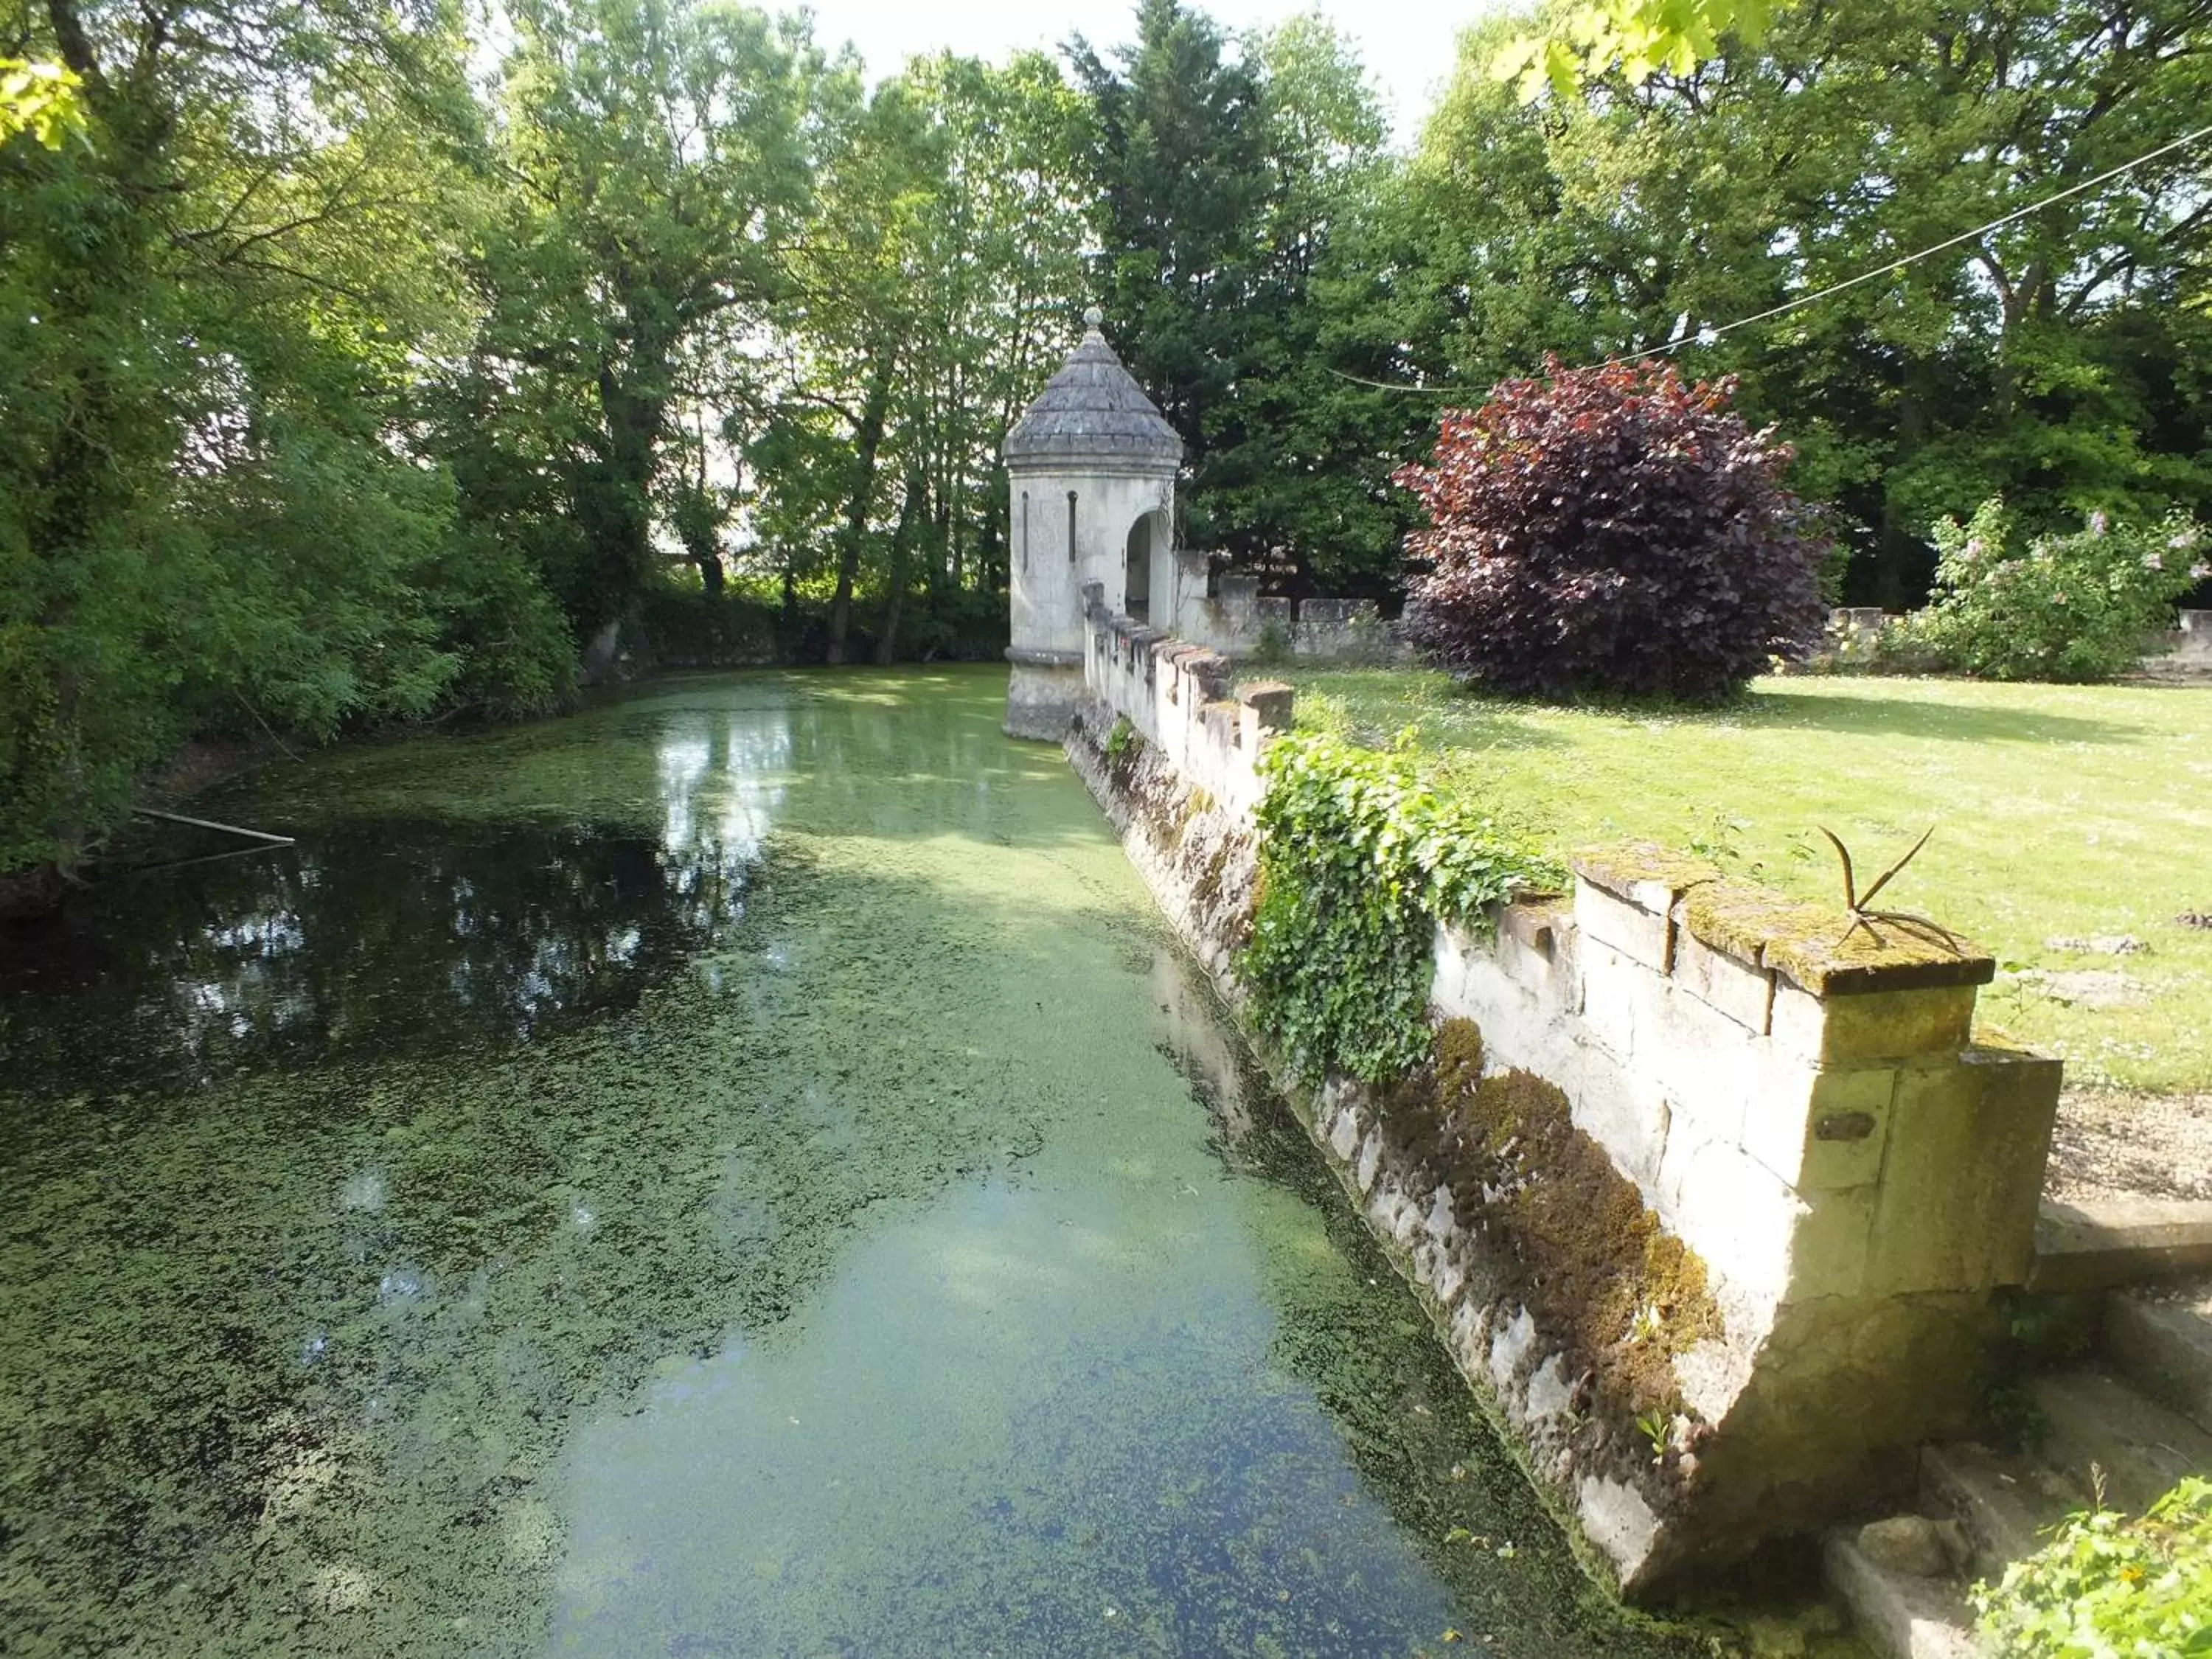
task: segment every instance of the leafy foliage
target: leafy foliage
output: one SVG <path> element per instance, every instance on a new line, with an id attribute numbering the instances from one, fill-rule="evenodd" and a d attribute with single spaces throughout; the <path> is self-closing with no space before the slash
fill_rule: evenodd
<path id="1" fill-rule="evenodd" d="M 2047 1 L 1993 9 L 1954 0 L 1887 0 L 1879 6 L 1779 8 L 1755 45 L 1739 37 L 1686 75 L 1661 69 L 1632 91 L 1613 79 L 1532 110 L 1488 72 L 1500 46 L 1532 31 L 1530 17 L 1497 16 L 1468 32 L 1457 74 L 1382 214 L 1392 258 L 1370 261 L 1401 355 L 1388 378 L 1472 388 L 1528 372 L 1547 349 L 1583 362 L 1677 339 L 1686 374 L 1739 377 L 1737 404 L 1753 425 L 1777 422 L 1798 452 L 1792 488 L 1832 507 L 1852 556 L 1843 602 L 1903 611 L 1920 599 L 1933 566 L 1926 526 L 2002 492 L 2030 530 L 2063 529 L 2094 508 L 2134 520 L 2212 501 L 2212 382 L 2195 366 L 2212 360 L 2212 210 L 2201 190 L 2202 149 L 2186 146 L 1912 265 L 1700 345 L 1698 325 L 1745 319 L 1856 277 L 2153 152 L 2193 131 L 2212 88 L 2203 0 L 2137 0 L 2119 10 Z"/>
<path id="2" fill-rule="evenodd" d="M 1298 734 L 1277 740 L 1261 759 L 1267 786 L 1258 811 L 1260 884 L 1251 939 L 1238 963 L 1261 1024 L 1279 1035 L 1295 1068 L 1310 1079 L 1340 1071 L 1370 1082 L 1387 1081 L 1421 1061 L 1431 1042 L 1426 1020 L 1436 924 L 1466 920 L 1517 890 L 1559 885 L 1563 875 L 1458 797 L 1427 786 L 1403 753 L 1376 754 L 1322 735 Z"/>
<path id="3" fill-rule="evenodd" d="M 1630 87 L 1640 86 L 1662 70 L 1677 76 L 1688 76 L 1718 51 L 1724 32 L 1753 43 L 1766 31 L 1773 0 L 1598 0 L 1566 7 L 1555 13 L 1548 32 L 1516 38 L 1498 51 L 1489 67 L 1495 79 L 1513 82 L 1524 102 L 1534 102 L 1548 92 L 1563 100 L 1578 93 L 1585 79 L 1615 71 Z"/>
<path id="4" fill-rule="evenodd" d="M 1957 670 L 1991 678 L 2081 683 L 2106 681 L 2139 662 L 2150 632 L 2170 624 L 2174 602 L 2212 574 L 2212 544 L 2200 527 L 2178 513 L 2154 525 L 2119 527 L 2098 513 L 2075 532 L 2021 538 L 2001 500 L 1985 501 L 1965 526 L 1947 517 L 1933 532 L 1939 556 L 1934 600 L 1910 621 L 1909 635 Z"/>
<path id="5" fill-rule="evenodd" d="M 1377 101 L 1347 43 L 1315 15 L 1236 41 L 1202 12 L 1174 0 L 1145 0 L 1137 10 L 1137 40 L 1109 62 L 1079 41 L 1073 63 L 1093 115 L 1088 166 L 1093 236 L 1111 255 L 1097 284 L 1117 346 L 1184 441 L 1189 477 L 1177 496 L 1187 545 L 1221 549 L 1241 564 L 1283 572 L 1338 592 L 1380 586 L 1391 573 L 1407 517 L 1387 475 L 1418 440 L 1423 411 L 1346 375 L 1382 376 L 1391 368 L 1395 319 L 1370 302 L 1380 249 L 1364 230 L 1376 200 L 1391 182 Z"/>
<path id="6" fill-rule="evenodd" d="M 1505 691 L 1554 696 L 1591 691 L 1715 701 L 1766 669 L 1771 658 L 1801 659 L 1818 643 L 1825 615 L 1818 574 L 1827 548 L 1808 509 L 1778 482 L 1790 453 L 1728 410 L 1731 383 L 1686 385 L 1669 365 L 1565 370 L 1552 359 L 1547 380 L 1502 382 L 1480 410 L 1444 416 L 1433 467 L 1407 467 L 1397 477 L 1419 497 L 1431 523 L 1408 538 L 1408 551 L 1430 565 L 1409 586 L 1408 632 L 1449 666 Z"/>
<path id="7" fill-rule="evenodd" d="M 82 130 L 82 79 L 61 64 L 0 56 L 0 144 L 24 131 L 36 142 L 50 149 L 58 149 L 67 134 Z"/>
<path id="8" fill-rule="evenodd" d="M 2212 1653 L 2212 1480 L 2191 1475 L 2135 1519 L 2103 1508 L 2074 1513 L 2037 1553 L 2008 1565 L 1998 1584 L 1978 1583 L 1972 1593 L 1983 1638 L 2008 1659 L 2098 1659 L 2106 1655 L 2201 1655 Z"/>
<path id="9" fill-rule="evenodd" d="M 459 336 L 453 255 L 461 155 L 475 135 L 454 18 L 434 4 L 368 16 L 348 6 L 216 0 L 150 11 L 55 1 L 33 13 L 19 8 L 0 46 L 66 64 L 82 142 L 0 146 L 0 869 L 75 863 L 128 808 L 137 773 L 186 736 L 282 730 L 320 738 L 350 722 L 416 716 L 469 699 L 537 707 L 558 693 L 571 649 L 563 628 L 508 581 L 495 621 L 482 615 L 488 575 L 458 530 L 451 476 L 408 453 L 407 392 Z"/>

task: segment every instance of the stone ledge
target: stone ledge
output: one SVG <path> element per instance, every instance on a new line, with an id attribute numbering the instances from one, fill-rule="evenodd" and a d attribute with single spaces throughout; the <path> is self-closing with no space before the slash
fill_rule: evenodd
<path id="1" fill-rule="evenodd" d="M 2113 1197 L 2067 1203 L 2045 1199 L 2035 1226 L 2034 1255 L 2028 1275 L 2028 1289 L 2038 1291 L 2092 1291 L 2212 1270 L 2212 1201 Z"/>
<path id="2" fill-rule="evenodd" d="M 1580 881 L 1679 930 L 1747 968 L 1772 973 L 1819 998 L 1981 985 L 1994 979 L 1994 958 L 1965 940 L 1958 951 L 1909 927 L 1884 923 L 1879 944 L 1863 929 L 1850 930 L 1847 915 L 1826 906 L 1795 900 L 1753 883 L 1728 878 L 1711 865 L 1646 842 L 1583 850 L 1571 863 Z"/>
<path id="3" fill-rule="evenodd" d="M 1698 859 L 1674 852 L 1654 842 L 1639 841 L 1583 849 L 1570 857 L 1570 866 L 1579 878 L 1619 898 L 1662 916 L 1670 910 L 1674 902 L 1692 888 L 1723 878 L 1717 868 Z"/>

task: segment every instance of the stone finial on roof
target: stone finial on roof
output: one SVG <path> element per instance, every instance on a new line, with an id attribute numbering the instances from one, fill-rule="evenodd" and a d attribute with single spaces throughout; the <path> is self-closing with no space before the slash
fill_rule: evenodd
<path id="1" fill-rule="evenodd" d="M 1002 453 L 1009 465 L 1039 466 L 1056 463 L 1170 472 L 1182 459 L 1182 445 L 1178 435 L 1117 358 L 1102 332 L 1103 313 L 1094 305 L 1083 314 L 1087 331 L 1060 369 L 1006 436 Z"/>

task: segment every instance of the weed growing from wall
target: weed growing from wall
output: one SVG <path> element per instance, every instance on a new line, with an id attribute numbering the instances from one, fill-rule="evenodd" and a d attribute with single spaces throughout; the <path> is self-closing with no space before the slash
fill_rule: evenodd
<path id="1" fill-rule="evenodd" d="M 1376 1084 L 1399 1077 L 1425 1057 L 1431 1037 L 1426 1023 L 1436 923 L 1464 921 L 1516 891 L 1560 887 L 1565 875 L 1468 805 L 1425 785 L 1406 753 L 1365 750 L 1320 734 L 1298 734 L 1277 740 L 1259 763 L 1267 786 L 1258 811 L 1260 884 L 1251 940 L 1238 961 L 1258 1020 L 1283 1042 L 1293 1068 L 1310 1080 L 1336 1071 Z"/>

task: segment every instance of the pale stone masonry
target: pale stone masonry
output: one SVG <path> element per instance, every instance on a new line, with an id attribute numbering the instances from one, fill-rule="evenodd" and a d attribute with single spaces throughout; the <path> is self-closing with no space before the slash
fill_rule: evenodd
<path id="1" fill-rule="evenodd" d="M 1224 575 L 1211 593 L 1212 556 L 1175 548 L 1175 485 L 1182 454 L 1182 441 L 1111 350 L 1094 307 L 1079 343 L 1004 440 L 1002 453 L 1009 475 L 1010 672 L 1006 729 L 1010 735 L 1056 741 L 1064 735 L 1083 696 L 1082 664 L 1088 602 L 1236 658 L 1273 646 L 1291 655 L 1327 659 L 1381 656 L 1390 645 L 1374 604 L 1363 600 L 1262 599 L 1256 578 Z"/>
<path id="2" fill-rule="evenodd" d="M 1579 860 L 1570 894 L 1504 907 L 1490 928 L 1438 930 L 1432 994 L 1437 1014 L 1471 1018 L 1484 1034 L 1488 1066 L 1525 1069 L 1559 1086 L 1574 1117 L 1667 1229 L 1701 1258 L 1725 1329 L 1676 1358 L 1681 1409 L 1656 1459 L 1641 1425 L 1590 1421 L 1559 1338 L 1506 1294 L 1484 1243 L 1455 1220 L 1450 1190 L 1392 1158 L 1376 1100 L 1342 1080 L 1306 1097 L 1302 1110 L 1367 1218 L 1427 1301 L 1459 1368 L 1525 1448 L 1532 1470 L 1632 1591 L 1741 1556 L 1763 1537 L 1817 1526 L 1909 1481 L 1919 1443 L 1968 1431 L 1982 1411 L 1999 1325 L 1996 1292 L 2027 1280 L 2061 1068 L 2054 1060 L 1972 1042 L 1973 1004 L 1993 963 L 1886 925 L 1878 945 L 1828 908 L 1798 903 L 1653 847 L 1632 845 Z M 1278 685 L 1233 688 L 1224 657 L 1114 614 L 1092 590 L 1082 661 L 1088 712 L 1068 748 L 1164 906 L 1228 993 L 1240 895 L 1200 890 L 1249 878 L 1259 752 L 1291 722 L 1291 692 Z M 1143 741 L 1109 768 L 1102 744 L 1117 721 Z"/>
<path id="3" fill-rule="evenodd" d="M 1180 438 L 1120 363 L 1105 341 L 1096 309 L 1086 314 L 1086 331 L 1069 358 L 1006 437 L 1002 453 L 1009 473 L 1010 676 L 1006 728 L 1011 735 L 1056 739 L 1063 733 L 1081 696 L 1085 586 L 1094 584 L 1115 611 L 1147 610 L 1155 587 L 1170 581 L 1174 483 L 1183 451 Z"/>

